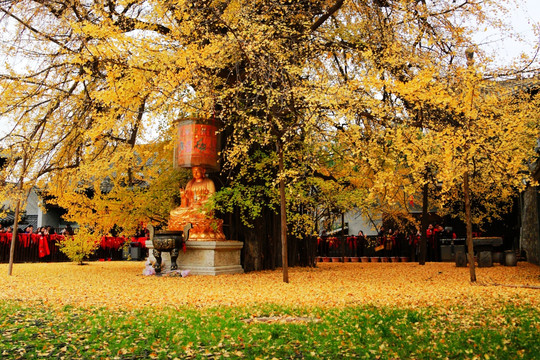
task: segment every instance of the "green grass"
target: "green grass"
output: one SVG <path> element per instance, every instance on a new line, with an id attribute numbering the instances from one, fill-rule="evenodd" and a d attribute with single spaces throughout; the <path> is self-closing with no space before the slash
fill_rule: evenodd
<path id="1" fill-rule="evenodd" d="M 298 309 L 273 306 L 245 308 L 221 307 L 205 309 L 183 308 L 177 309 L 167 308 L 159 310 L 116 311 L 98 308 L 84 309 L 69 307 L 52 309 L 40 304 L 29 305 L 13 301 L 0 301 L 0 354 L 1 358 L 110 359 L 186 359 L 253 358 L 272 359 L 335 359 L 339 358 L 390 359 L 435 359 L 440 358 L 465 359 L 478 357 L 484 359 L 537 359 L 540 352 L 540 313 L 538 309 L 510 307 L 503 304 L 497 309 L 480 310 L 459 308 L 446 309 L 434 308 L 409 309 L 362 307 L 352 307 L 340 309 Z M 281 322 L 256 322 L 260 317 L 283 317 L 296 318 L 303 321 Z"/>

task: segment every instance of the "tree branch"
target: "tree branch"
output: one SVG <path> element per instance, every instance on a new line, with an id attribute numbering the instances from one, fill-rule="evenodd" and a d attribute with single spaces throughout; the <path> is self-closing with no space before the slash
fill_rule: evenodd
<path id="1" fill-rule="evenodd" d="M 326 20 L 341 8 L 344 2 L 344 0 L 338 0 L 331 8 L 316 21 L 311 25 L 310 30 L 312 32 L 316 31 Z"/>

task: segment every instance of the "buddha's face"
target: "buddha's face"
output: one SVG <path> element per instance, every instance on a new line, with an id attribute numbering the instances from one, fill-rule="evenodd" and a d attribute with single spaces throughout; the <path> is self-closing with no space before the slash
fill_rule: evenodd
<path id="1" fill-rule="evenodd" d="M 205 174 L 205 169 L 201 167 L 193 167 L 192 170 L 192 174 L 194 179 L 196 180 L 200 180 L 204 178 Z"/>

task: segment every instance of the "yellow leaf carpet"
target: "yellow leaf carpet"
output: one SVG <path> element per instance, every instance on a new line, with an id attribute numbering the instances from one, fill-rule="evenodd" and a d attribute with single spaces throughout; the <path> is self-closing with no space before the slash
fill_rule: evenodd
<path id="1" fill-rule="evenodd" d="M 414 263 L 319 263 L 316 268 L 289 268 L 290 283 L 283 283 L 281 269 L 232 275 L 172 277 L 142 276 L 144 262 L 94 262 L 81 266 L 71 263 L 14 264 L 12 277 L 7 275 L 7 264 L 0 264 L 0 298 L 28 302 L 38 301 L 50 306 L 71 305 L 85 307 L 99 307 L 133 309 L 148 306 L 182 306 L 189 305 L 197 307 L 226 305 L 239 306 L 266 304 L 277 304 L 294 307 L 299 306 L 337 307 L 363 305 L 413 307 L 424 306 L 445 307 L 467 305 L 483 307 L 502 302 L 519 306 L 525 305 L 539 308 L 540 296 L 540 267 L 521 261 L 516 267 L 496 266 L 489 268 L 477 268 L 477 284 L 469 283 L 469 268 L 457 268 L 454 263 L 427 263 L 424 267 Z"/>

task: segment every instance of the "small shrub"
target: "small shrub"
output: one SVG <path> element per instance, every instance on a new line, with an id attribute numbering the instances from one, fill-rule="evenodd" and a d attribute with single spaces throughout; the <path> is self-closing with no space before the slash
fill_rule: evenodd
<path id="1" fill-rule="evenodd" d="M 99 241 L 99 237 L 94 234 L 86 227 L 82 227 L 72 236 L 66 235 L 63 240 L 59 241 L 58 242 L 59 249 L 71 260 L 80 264 L 78 265 L 83 265 L 83 260 L 95 252 L 98 248 L 100 243 Z"/>

